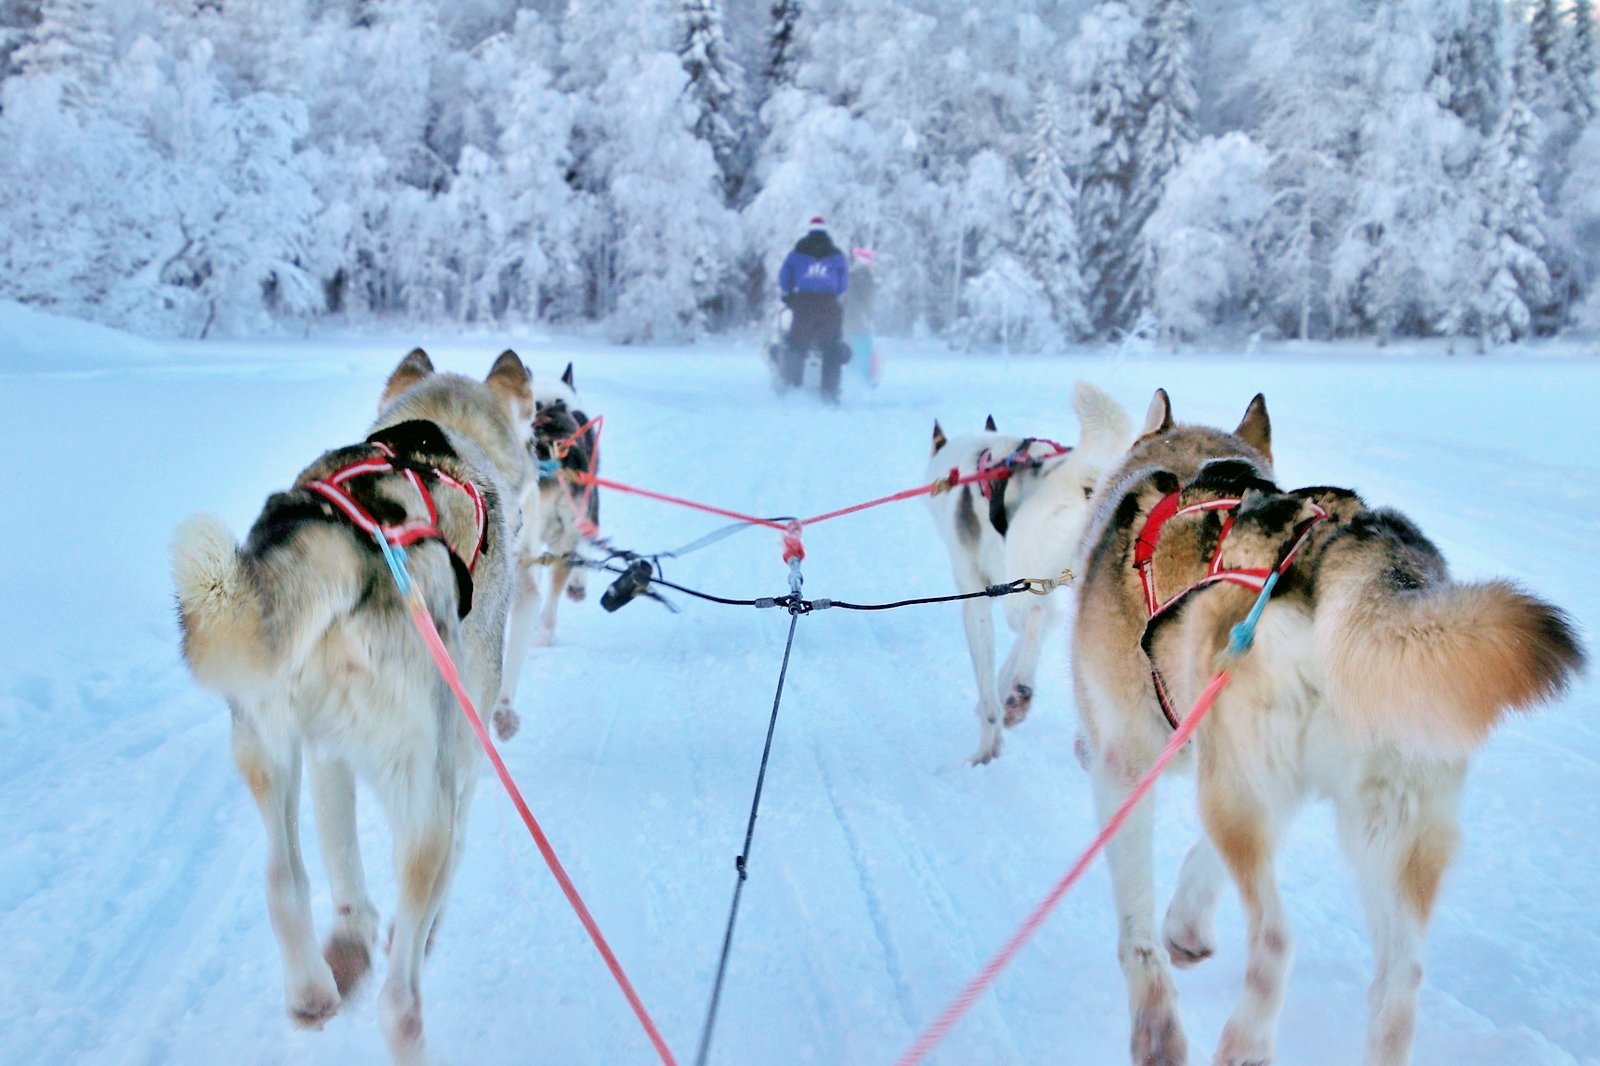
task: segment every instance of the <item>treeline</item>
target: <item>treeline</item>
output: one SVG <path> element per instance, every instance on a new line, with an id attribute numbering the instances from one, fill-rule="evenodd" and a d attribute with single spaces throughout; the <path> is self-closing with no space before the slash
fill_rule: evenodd
<path id="1" fill-rule="evenodd" d="M 386 320 L 594 327 L 621 341 L 679 341 L 761 320 L 773 310 L 771 272 L 810 214 L 825 214 L 838 241 L 878 251 L 880 329 L 941 335 L 955 344 L 1038 349 L 1131 335 L 1470 336 L 1491 344 L 1600 323 L 1600 124 L 1596 118 L 1594 14 L 1590 0 L 1214 0 L 1199 16 L 1191 0 L 1018 1 L 979 5 L 941 0 L 150 0 L 0 0 L 0 297 L 151 333 L 248 333 L 293 323 Z"/>

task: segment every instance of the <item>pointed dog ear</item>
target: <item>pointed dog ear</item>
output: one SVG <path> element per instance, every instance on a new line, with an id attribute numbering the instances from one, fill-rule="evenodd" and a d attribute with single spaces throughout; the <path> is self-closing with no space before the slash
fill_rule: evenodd
<path id="1" fill-rule="evenodd" d="M 932 436 L 932 454 L 937 454 L 949 442 L 938 421 L 936 420 L 933 427 Z"/>
<path id="2" fill-rule="evenodd" d="M 497 358 L 484 382 L 500 401 L 515 424 L 520 426 L 530 420 L 534 411 L 534 402 L 529 371 L 514 351 L 507 349 Z"/>
<path id="3" fill-rule="evenodd" d="M 575 389 L 573 363 L 569 362 L 566 367 L 561 377 L 561 381 L 569 387 Z"/>
<path id="4" fill-rule="evenodd" d="M 1149 436 L 1166 431 L 1174 425 L 1168 394 L 1161 388 L 1157 388 L 1151 400 L 1140 436 Z"/>
<path id="5" fill-rule="evenodd" d="M 1257 450 L 1270 464 L 1272 460 L 1271 447 L 1271 427 L 1264 396 L 1258 393 L 1251 401 L 1234 435 Z"/>
<path id="6" fill-rule="evenodd" d="M 995 432 L 997 428 L 995 420 L 991 414 L 986 417 L 985 426 L 985 430 L 989 432 Z"/>
<path id="7" fill-rule="evenodd" d="M 380 410 L 385 408 L 404 392 L 433 373 L 434 367 L 424 350 L 419 347 L 407 354 L 392 373 L 380 398 L 379 405 Z"/>

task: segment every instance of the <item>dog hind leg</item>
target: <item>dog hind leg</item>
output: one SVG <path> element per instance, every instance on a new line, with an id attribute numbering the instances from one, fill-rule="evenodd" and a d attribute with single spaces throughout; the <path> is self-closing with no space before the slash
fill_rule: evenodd
<path id="1" fill-rule="evenodd" d="M 1274 1061 L 1275 1031 L 1292 956 L 1289 928 L 1273 874 L 1273 852 L 1277 827 L 1266 803 L 1237 789 L 1238 766 L 1221 767 L 1204 751 L 1199 802 L 1206 829 L 1236 884 L 1247 917 L 1248 933 L 1248 957 L 1244 992 L 1224 1028 L 1215 1059 L 1216 1066 L 1264 1066 Z"/>
<path id="2" fill-rule="evenodd" d="M 286 739 L 269 744 L 257 726 L 250 710 L 233 706 L 233 753 L 238 767 L 261 813 L 268 841 L 267 886 L 269 917 L 279 943 L 284 969 L 287 1009 L 297 1025 L 318 1028 L 336 1013 L 342 999 L 333 973 L 317 946 L 310 908 L 308 878 L 302 861 L 298 826 L 301 757 L 298 740 Z"/>
<path id="3" fill-rule="evenodd" d="M 520 728 L 520 717 L 515 708 L 517 690 L 529 645 L 529 627 L 539 607 L 538 567 L 532 545 L 524 542 L 517 547 L 513 599 L 508 621 L 502 678 L 492 717 L 497 736 L 502 741 L 509 740 Z"/>
<path id="4" fill-rule="evenodd" d="M 1128 986 L 1132 1032 L 1130 1042 L 1131 1061 L 1138 1066 L 1183 1066 L 1187 1059 L 1187 1044 L 1176 1009 L 1176 990 L 1158 950 L 1153 931 L 1153 813 L 1148 803 L 1137 805 L 1105 848 L 1119 920 L 1118 955 Z M 1119 742 L 1110 739 L 1099 746 L 1090 769 L 1099 820 L 1104 825 L 1127 797 L 1138 774 L 1139 764 L 1130 759 Z"/>
<path id="5" fill-rule="evenodd" d="M 388 973 L 380 995 L 380 1021 L 393 1061 L 401 1066 L 418 1066 L 427 1062 L 423 1028 L 420 974 L 429 934 L 438 915 L 455 841 L 453 804 L 457 794 L 453 761 L 442 750 L 430 761 L 419 753 L 395 768 L 381 784 L 394 838 L 394 857 L 399 894 L 390 940 Z"/>
<path id="6" fill-rule="evenodd" d="M 1163 940 L 1171 961 L 1180 968 L 1192 966 L 1210 957 L 1215 949 L 1214 917 L 1221 890 L 1226 878 L 1226 872 L 1211 840 L 1203 834 L 1191 848 L 1182 865 L 1177 889 L 1167 911 L 1163 926 Z"/>
<path id="7" fill-rule="evenodd" d="M 1416 1011 L 1423 972 L 1421 961 L 1426 926 L 1442 874 L 1451 856 L 1457 836 L 1455 806 L 1462 774 L 1458 763 L 1448 771 L 1431 770 L 1442 779 L 1425 788 L 1400 780 L 1367 780 L 1354 796 L 1339 803 L 1338 814 L 1341 838 L 1357 874 L 1372 939 L 1375 971 L 1369 994 L 1369 1018 L 1364 1066 L 1406 1066 L 1411 1063 Z"/>
<path id="8" fill-rule="evenodd" d="M 535 645 L 542 647 L 554 645 L 557 612 L 562 594 L 566 588 L 573 568 L 563 557 L 550 565 L 549 583 L 539 620 L 539 626 L 534 639 Z"/>
<path id="9" fill-rule="evenodd" d="M 1009 728 L 1021 723 L 1029 713 L 1035 689 L 1034 684 L 1044 635 L 1051 627 L 1055 617 L 1054 607 L 1048 599 L 1040 600 L 1030 595 L 1026 598 L 1031 601 L 1018 608 L 1007 607 L 1006 614 L 1015 635 L 1013 646 L 1000 673 L 998 691 L 1004 694 L 1004 725 Z"/>
<path id="10" fill-rule="evenodd" d="M 376 946 L 378 914 L 368 892 L 356 829 L 355 783 L 350 767 L 345 762 L 311 755 L 308 760 L 310 782 L 321 848 L 332 892 L 336 921 L 322 952 L 331 969 L 341 997 L 346 997 L 369 971 Z"/>
<path id="11" fill-rule="evenodd" d="M 963 623 L 978 689 L 976 712 L 980 721 L 980 746 L 971 761 L 975 764 L 987 763 L 999 755 L 1003 741 L 1000 704 L 996 689 L 994 625 L 990 605 L 987 599 L 975 599 L 962 602 Z M 984 583 L 975 566 L 960 566 L 955 573 L 957 587 L 963 592 L 982 590 Z"/>

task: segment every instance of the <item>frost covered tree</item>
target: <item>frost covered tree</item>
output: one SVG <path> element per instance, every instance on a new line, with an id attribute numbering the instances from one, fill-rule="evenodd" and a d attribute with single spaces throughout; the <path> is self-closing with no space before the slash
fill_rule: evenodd
<path id="1" fill-rule="evenodd" d="M 109 16 L 102 0 L 41 0 L 37 22 L 24 36 L 11 58 L 22 75 L 57 79 L 63 104 L 70 107 L 82 107 L 104 87 L 111 62 L 112 45 L 109 30 Z"/>
<path id="2" fill-rule="evenodd" d="M 210 46 L 202 42 L 173 66 L 171 80 L 165 83 L 130 72 L 122 103 L 161 158 L 156 189 L 147 190 L 154 255 L 114 284 L 106 299 L 114 320 L 136 325 L 152 309 L 181 332 L 205 337 L 214 327 L 233 332 L 260 329 L 273 314 L 299 318 L 315 310 L 319 293 L 305 266 L 318 204 L 294 154 L 295 142 L 306 133 L 307 118 L 303 104 L 274 94 L 254 93 L 232 100 L 215 74 Z M 135 53 L 130 62 L 159 64 L 162 57 Z"/>
<path id="3" fill-rule="evenodd" d="M 719 0 L 680 0 L 677 52 L 688 78 L 686 94 L 695 110 L 694 135 L 709 145 L 719 168 L 725 198 L 730 204 L 738 201 L 749 162 L 745 135 L 750 123 L 744 112 L 743 73 L 726 39 Z"/>
<path id="4" fill-rule="evenodd" d="M 1569 10 L 1571 28 L 1567 38 L 1567 49 L 1564 59 L 1568 80 L 1575 98 L 1585 117 L 1593 117 L 1597 112 L 1596 58 L 1594 37 L 1595 23 L 1595 10 L 1592 0 L 1572 0 Z"/>
<path id="5" fill-rule="evenodd" d="M 1486 137 L 1495 127 L 1502 111 L 1505 93 L 1504 74 L 1507 64 L 1504 48 L 1505 7 L 1501 0 L 1464 0 L 1465 8 L 1458 17 L 1441 25 L 1433 73 L 1433 84 L 1436 97 L 1441 105 L 1448 108 L 1473 130 Z"/>
<path id="6" fill-rule="evenodd" d="M 1527 337 L 1534 329 L 1535 312 L 1549 300 L 1551 276 L 1543 258 L 1545 215 L 1538 189 L 1533 161 L 1538 143 L 1535 118 L 1524 97 L 1520 78 L 1514 78 L 1513 94 L 1482 158 L 1478 176 L 1483 214 L 1474 260 L 1478 297 L 1464 326 L 1497 345 Z"/>
<path id="7" fill-rule="evenodd" d="M 1064 163 L 1065 139 L 1060 98 L 1054 85 L 1047 83 L 1038 96 L 1033 137 L 1028 153 L 1019 226 L 1018 256 L 1037 281 L 1048 302 L 1052 319 L 1061 335 L 1076 341 L 1090 332 L 1079 260 L 1079 238 L 1075 208 L 1077 197 Z"/>
<path id="8" fill-rule="evenodd" d="M 803 10 L 801 0 L 772 0 L 770 11 L 770 22 L 767 32 L 764 76 L 767 96 L 781 88 L 793 86 L 796 82 L 799 59 L 799 42 L 797 35 Z"/>
<path id="9" fill-rule="evenodd" d="M 1352 166 L 1352 213 L 1334 248 L 1331 284 L 1351 327 L 1386 338 L 1398 334 L 1428 334 L 1447 318 L 1460 291 L 1453 289 L 1454 267 L 1476 214 L 1470 193 L 1454 177 L 1477 146 L 1468 128 L 1427 89 L 1434 62 L 1433 28 L 1426 10 L 1400 5 L 1382 5 L 1359 30 L 1366 42 L 1362 64 L 1356 69 L 1363 112 L 1357 131 L 1357 153 Z"/>
<path id="10" fill-rule="evenodd" d="M 1136 263 L 1135 252 L 1129 240 L 1130 199 L 1136 181 L 1140 101 L 1144 92 L 1140 64 L 1140 28 L 1130 9 L 1120 0 L 1106 0 L 1084 19 L 1076 53 L 1079 107 L 1084 123 L 1079 170 L 1079 222 L 1083 248 L 1082 259 L 1090 321 L 1096 332 L 1109 333 L 1125 324 L 1120 315 Z"/>
<path id="11" fill-rule="evenodd" d="M 1198 100 L 1191 60 L 1195 18 L 1190 0 L 1153 0 L 1145 31 L 1149 50 L 1140 102 L 1134 154 L 1135 168 L 1123 224 L 1127 237 L 1129 259 L 1116 317 L 1122 323 L 1131 325 L 1148 306 L 1157 266 L 1154 237 L 1147 224 L 1164 194 L 1168 177 L 1177 167 L 1183 152 L 1196 141 Z"/>
<path id="12" fill-rule="evenodd" d="M 576 237 L 586 282 L 585 316 L 604 322 L 613 338 L 628 342 L 693 340 L 726 313 L 721 282 L 731 258 L 736 219 L 725 206 L 720 173 L 710 145 L 692 132 L 699 115 L 686 93 L 688 76 L 673 49 L 674 26 L 663 12 L 574 3 L 564 19 L 562 48 L 568 91 L 577 93 L 572 174 L 581 224 Z M 591 57 L 603 53 L 609 60 L 597 66 Z"/>
<path id="13" fill-rule="evenodd" d="M 1062 341 L 1062 334 L 1051 313 L 1049 297 L 1037 277 L 1012 254 L 1002 252 L 995 255 L 984 269 L 968 280 L 963 287 L 963 305 L 965 312 L 960 324 L 960 336 L 968 348 L 996 347 L 1003 351 L 1040 351 L 1058 347 Z"/>
<path id="14" fill-rule="evenodd" d="M 1257 233 L 1273 199 L 1267 180 L 1271 154 L 1242 133 L 1234 132 L 1193 145 L 1170 175 L 1163 198 L 1146 227 L 1157 267 L 1151 279 L 1151 309 L 1164 330 L 1173 336 L 1193 339 L 1219 326 L 1247 326 L 1262 284 L 1256 246 Z"/>

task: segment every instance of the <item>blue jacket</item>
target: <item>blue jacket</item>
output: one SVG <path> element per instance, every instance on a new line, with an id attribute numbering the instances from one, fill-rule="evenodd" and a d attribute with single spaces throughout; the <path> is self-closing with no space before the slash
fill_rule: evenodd
<path id="1" fill-rule="evenodd" d="M 842 295 L 848 288 L 849 268 L 843 253 L 836 247 L 826 233 L 819 230 L 810 233 L 800 241 L 784 260 L 779 273 L 780 291 L 785 295 L 797 292 L 815 292 Z"/>

